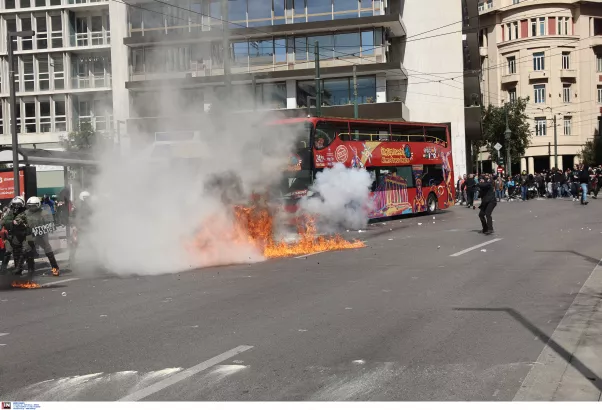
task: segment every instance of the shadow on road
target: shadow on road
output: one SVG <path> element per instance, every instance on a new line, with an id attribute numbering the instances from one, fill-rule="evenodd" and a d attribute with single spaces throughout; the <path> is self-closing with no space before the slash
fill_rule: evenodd
<path id="1" fill-rule="evenodd" d="M 600 261 L 600 259 L 591 257 L 578 252 L 573 250 L 536 250 L 533 252 L 540 253 L 570 253 L 583 258 L 589 262 L 594 263 L 592 264 L 598 265 Z"/>
<path id="2" fill-rule="evenodd" d="M 550 347 L 570 365 L 581 374 L 590 381 L 590 382 L 598 391 L 602 392 L 602 381 L 597 374 L 596 374 L 576 357 L 566 350 L 545 333 L 527 319 L 522 314 L 511 308 L 455 308 L 452 310 L 459 311 L 497 312 L 507 313 L 509 315 L 542 341 L 542 342 Z"/>

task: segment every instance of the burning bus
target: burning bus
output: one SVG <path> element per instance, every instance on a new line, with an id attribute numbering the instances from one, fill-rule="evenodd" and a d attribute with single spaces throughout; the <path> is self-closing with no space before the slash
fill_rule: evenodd
<path id="1" fill-rule="evenodd" d="M 438 124 L 333 118 L 311 117 L 280 120 L 271 126 L 293 128 L 299 133 L 297 149 L 292 154 L 281 185 L 280 190 L 289 212 L 295 212 L 300 198 L 307 195 L 318 173 L 339 163 L 351 168 L 365 169 L 373 176 L 371 219 L 424 212 L 432 213 L 439 209 L 446 209 L 454 204 L 454 184 L 451 142 L 448 125 Z"/>

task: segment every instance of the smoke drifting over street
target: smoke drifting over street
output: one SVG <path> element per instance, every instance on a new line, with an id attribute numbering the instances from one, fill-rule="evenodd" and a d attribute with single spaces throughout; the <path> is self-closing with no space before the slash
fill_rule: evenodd
<path id="1" fill-rule="evenodd" d="M 173 107 L 180 107 L 179 115 L 199 118 L 201 131 L 194 141 L 160 144 L 153 144 L 155 135 L 129 135 L 135 138 L 145 138 L 152 146 L 140 152 L 133 151 L 121 157 L 111 154 L 103 155 L 101 168 L 93 184 L 92 193 L 93 214 L 90 223 L 90 231 L 82 240 L 78 257 L 80 261 L 97 264 L 115 274 L 157 274 L 180 271 L 203 266 L 260 261 L 264 256 L 252 245 L 228 236 L 234 222 L 231 213 L 231 204 L 248 201 L 252 193 L 279 182 L 295 143 L 296 133 L 276 127 L 268 127 L 264 125 L 279 118 L 277 112 L 258 109 L 252 116 L 226 112 L 226 108 L 247 99 L 252 107 L 250 96 L 237 92 L 232 97 L 212 104 L 210 113 L 205 113 L 205 103 L 191 101 L 184 107 L 182 103 L 184 96 L 172 89 L 160 94 L 160 113 L 173 114 Z M 201 232 L 205 248 L 191 249 Z M 158 104 L 155 100 L 149 100 L 148 104 Z"/>
<path id="2" fill-rule="evenodd" d="M 353 229 L 361 229 L 367 225 L 368 219 L 372 204 L 370 197 L 370 191 L 373 181 L 371 175 L 364 169 L 347 168 L 342 164 L 338 163 L 332 168 L 328 168 L 318 173 L 311 190 L 316 195 L 303 198 L 301 202 L 301 211 L 315 215 L 318 219 L 318 225 L 321 230 L 334 233 L 342 228 Z"/>

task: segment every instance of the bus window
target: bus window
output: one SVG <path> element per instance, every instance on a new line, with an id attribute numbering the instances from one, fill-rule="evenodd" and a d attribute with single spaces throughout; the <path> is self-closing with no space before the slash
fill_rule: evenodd
<path id="1" fill-rule="evenodd" d="M 390 132 L 388 124 L 380 124 L 370 123 L 372 124 L 351 123 L 351 140 L 358 141 L 388 141 Z"/>
<path id="2" fill-rule="evenodd" d="M 411 166 L 403 166 L 401 167 L 380 167 L 368 168 L 368 172 L 373 176 L 372 192 L 376 191 L 382 184 L 386 176 L 395 176 L 403 178 L 406 182 L 408 188 L 414 188 L 415 184 Z"/>
<path id="3" fill-rule="evenodd" d="M 314 141 L 314 147 L 319 150 L 325 148 L 331 144 L 335 139 L 337 134 L 344 134 L 348 133 L 347 124 L 342 123 L 336 124 L 328 124 L 324 122 L 319 122 L 316 127 Z"/>
<path id="4" fill-rule="evenodd" d="M 422 184 L 424 187 L 435 186 L 439 185 L 444 181 L 442 165 L 438 164 L 436 165 L 424 165 L 424 172 L 422 178 Z"/>

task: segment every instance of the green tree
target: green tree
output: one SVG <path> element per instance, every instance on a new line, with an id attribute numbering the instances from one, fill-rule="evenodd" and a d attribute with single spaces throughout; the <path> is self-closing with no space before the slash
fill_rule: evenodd
<path id="1" fill-rule="evenodd" d="M 510 152 L 513 162 L 517 162 L 524 154 L 531 141 L 531 129 L 528 117 L 525 112 L 529 98 L 518 98 L 517 100 L 500 107 L 490 105 L 482 112 L 483 135 L 485 144 L 494 162 L 500 162 L 496 150 L 493 148 L 497 142 L 502 145 L 501 153 L 505 161 L 506 145 L 505 135 L 506 125 L 506 109 L 508 113 L 508 124 L 511 131 L 510 146 Z"/>
<path id="2" fill-rule="evenodd" d="M 597 165 L 602 164 L 602 140 L 598 130 L 596 130 L 593 139 L 586 142 L 579 154 L 583 163 L 587 165 Z"/>
<path id="3" fill-rule="evenodd" d="M 71 132 L 65 137 L 61 137 L 61 144 L 67 151 L 87 153 L 91 154 L 96 150 L 105 148 L 114 141 L 110 134 L 96 131 L 89 121 L 82 121 L 77 130 Z"/>

